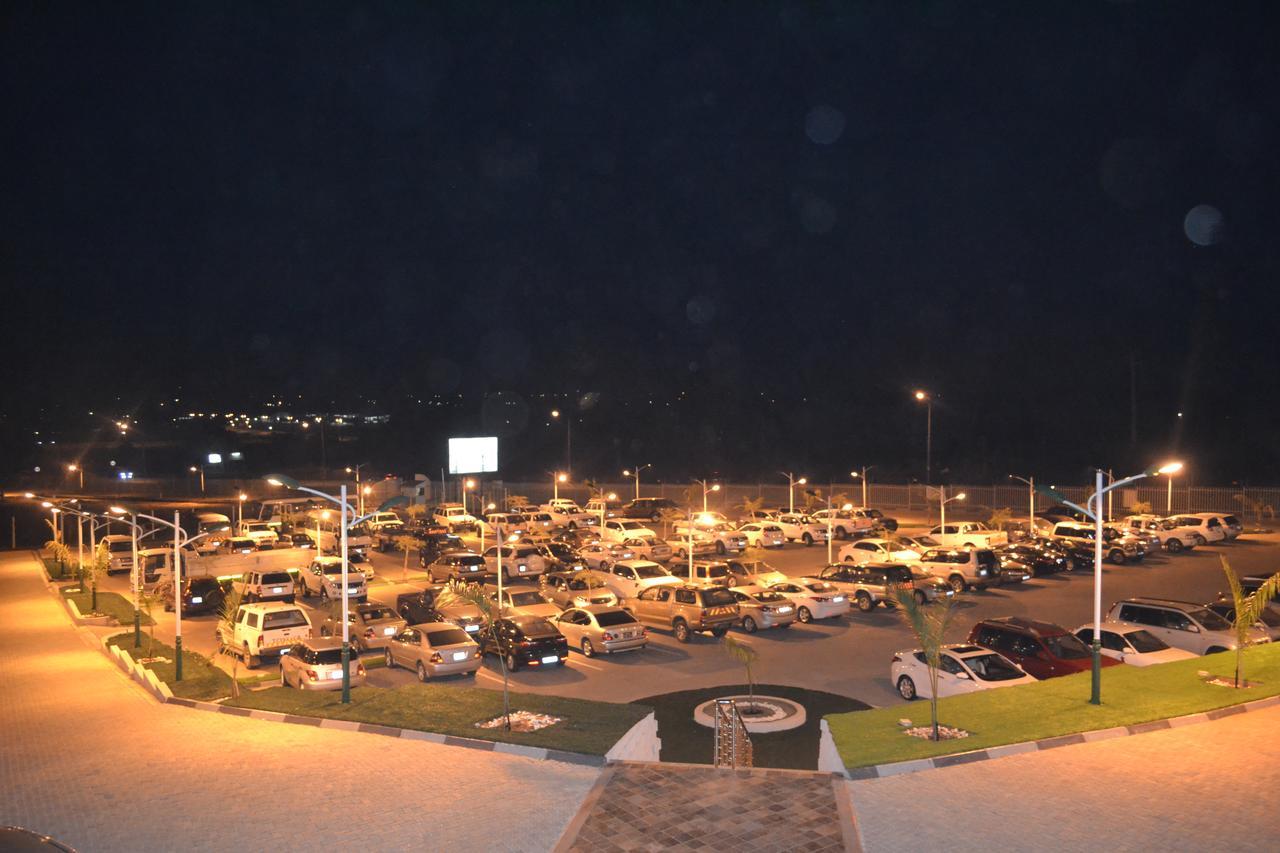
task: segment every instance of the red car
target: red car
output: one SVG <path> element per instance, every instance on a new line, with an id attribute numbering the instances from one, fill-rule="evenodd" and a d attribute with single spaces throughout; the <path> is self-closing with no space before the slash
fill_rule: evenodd
<path id="1" fill-rule="evenodd" d="M 1092 664 L 1092 650 L 1065 628 L 1054 624 L 1017 617 L 1004 617 L 980 621 L 972 629 L 968 638 L 970 642 L 998 652 L 1013 661 L 1038 680 L 1091 670 Z M 1120 661 L 1103 656 L 1100 663 L 1104 667 L 1121 665 Z"/>

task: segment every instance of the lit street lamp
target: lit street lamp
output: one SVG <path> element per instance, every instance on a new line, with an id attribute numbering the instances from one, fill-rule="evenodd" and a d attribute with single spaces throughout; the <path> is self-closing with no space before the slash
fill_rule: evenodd
<path id="1" fill-rule="evenodd" d="M 79 482 L 79 488 L 82 492 L 84 489 L 84 475 L 83 468 L 77 464 L 72 463 L 67 465 L 67 471 L 74 474 L 78 474 Z"/>
<path id="2" fill-rule="evenodd" d="M 719 492 L 722 486 L 718 483 L 708 486 L 708 482 L 705 480 L 694 479 L 693 482 L 701 485 L 702 489 L 703 509 L 704 514 L 708 509 L 708 491 L 713 492 Z"/>
<path id="3" fill-rule="evenodd" d="M 572 471 L 571 443 L 571 417 L 567 411 L 564 418 L 566 429 L 566 470 Z M 562 413 L 557 409 L 553 409 L 550 413 L 551 419 L 560 419 Z"/>
<path id="4" fill-rule="evenodd" d="M 246 493 L 242 492 L 238 494 L 237 515 L 237 534 L 242 533 L 243 515 L 243 505 L 248 496 Z"/>
<path id="5" fill-rule="evenodd" d="M 1063 504 L 1083 513 L 1095 522 L 1094 537 L 1094 610 L 1092 648 L 1092 675 L 1090 704 L 1100 705 L 1102 593 L 1102 569 L 1104 542 L 1104 517 L 1102 500 L 1107 493 L 1142 479 L 1163 474 L 1169 476 L 1181 470 L 1182 462 L 1171 462 L 1162 466 L 1104 485 L 1103 480 L 1105 473 L 1102 469 L 1095 470 L 1095 490 L 1085 503 L 1090 509 L 1071 502 L 1054 489 L 1041 486 L 1039 490 Z"/>
<path id="6" fill-rule="evenodd" d="M 562 472 L 552 474 L 553 492 L 553 499 L 558 499 L 558 489 L 560 484 L 568 482 L 568 475 Z"/>
<path id="7" fill-rule="evenodd" d="M 616 493 L 611 492 L 606 495 L 601 495 L 602 499 L 599 506 L 600 523 L 601 531 L 604 529 L 606 513 L 607 502 L 617 500 L 617 496 Z"/>
<path id="8" fill-rule="evenodd" d="M 205 494 L 205 481 L 203 465 L 198 466 L 192 466 L 188 469 L 192 474 L 199 472 L 200 487 L 201 493 Z"/>
<path id="9" fill-rule="evenodd" d="M 926 455 L 926 474 L 925 481 L 926 485 L 931 484 L 931 449 L 932 427 L 932 399 L 925 391 L 918 390 L 914 392 L 915 400 L 926 403 L 927 414 Z"/>
<path id="10" fill-rule="evenodd" d="M 861 480 L 862 494 L 862 506 L 865 510 L 869 505 L 868 500 L 868 487 L 867 472 L 876 466 L 863 466 L 860 472 L 856 470 L 850 472 L 850 477 L 856 480 Z"/>
<path id="11" fill-rule="evenodd" d="M 640 497 L 640 474 L 642 470 L 652 467 L 651 463 L 625 470 L 621 473 L 626 477 L 634 477 L 635 485 L 635 497 L 638 501 Z"/>
<path id="12" fill-rule="evenodd" d="M 1171 516 L 1172 513 L 1173 483 L 1173 474 L 1177 472 L 1170 471 L 1167 475 L 1168 479 L 1167 488 L 1166 513 Z M 1178 470 L 1179 472 L 1181 469 L 1181 465 Z M 1178 416 L 1182 416 L 1180 412 Z"/>
<path id="13" fill-rule="evenodd" d="M 789 513 L 794 513 L 794 486 L 799 485 L 804 486 L 807 482 L 807 478 L 803 477 L 796 479 L 792 473 L 784 472 L 778 472 L 788 479 L 789 487 Z"/>
<path id="14" fill-rule="evenodd" d="M 341 515 L 341 536 L 340 545 L 342 597 L 342 648 L 341 652 L 342 674 L 342 704 L 350 704 L 350 645 L 349 628 L 348 537 L 349 527 L 358 525 L 372 516 L 349 517 L 356 514 L 347 500 L 347 485 L 342 483 L 338 497 L 302 485 L 295 479 L 282 474 L 273 474 L 264 478 L 270 484 L 314 495 L 337 505 Z M 385 500 L 375 512 L 385 511 L 409 501 L 402 495 Z M 499 564 L 499 583 L 501 583 L 501 569 Z"/>
<path id="15" fill-rule="evenodd" d="M 951 498 L 945 498 L 945 486 L 939 486 L 940 514 L 940 528 L 945 535 L 945 507 L 947 503 L 958 501 L 962 501 L 966 499 L 966 493 L 962 492 Z"/>
<path id="16" fill-rule="evenodd" d="M 462 494 L 462 501 L 464 514 L 468 512 L 467 505 L 467 491 L 474 491 L 477 485 L 476 481 L 472 478 L 467 478 L 463 484 L 464 488 Z M 361 512 L 363 515 L 363 497 L 361 500 Z"/>

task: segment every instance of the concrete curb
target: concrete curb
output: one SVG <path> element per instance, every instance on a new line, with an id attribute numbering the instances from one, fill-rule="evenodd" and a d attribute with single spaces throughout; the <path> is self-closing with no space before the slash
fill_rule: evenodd
<path id="1" fill-rule="evenodd" d="M 1010 744 L 974 751 L 886 764 L 844 769 L 844 777 L 850 780 L 866 780 L 978 762 L 1013 755 L 1041 751 L 1083 743 L 1089 743 L 1205 723 L 1226 717 L 1274 707 L 1280 705 L 1280 695 L 1265 698 L 1195 714 L 1146 722 L 1133 725 L 1059 736 L 1033 741 Z"/>

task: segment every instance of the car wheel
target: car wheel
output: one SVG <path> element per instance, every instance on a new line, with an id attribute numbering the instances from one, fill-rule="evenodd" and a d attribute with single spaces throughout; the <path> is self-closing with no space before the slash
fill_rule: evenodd
<path id="1" fill-rule="evenodd" d="M 813 618 L 811 611 L 807 607 L 801 606 L 797 612 L 797 617 L 799 621 L 806 624 L 811 622 Z"/>
<path id="2" fill-rule="evenodd" d="M 927 600 L 925 594 L 918 590 L 914 592 L 913 596 L 917 604 L 921 606 L 925 605 Z"/>
<path id="3" fill-rule="evenodd" d="M 851 556 L 844 556 L 843 561 L 847 563 L 853 563 L 855 559 Z"/>
<path id="4" fill-rule="evenodd" d="M 286 677 L 285 668 L 282 662 L 279 671 L 279 681 L 281 687 L 288 687 L 289 685 Z"/>
<path id="5" fill-rule="evenodd" d="M 1226 649 L 1220 646 L 1212 646 L 1205 651 L 1206 655 L 1214 654 L 1226 651 Z"/>
<path id="6" fill-rule="evenodd" d="M 724 637 L 728 631 L 728 627 L 721 627 L 717 628 L 711 629 L 711 633 L 713 637 L 718 639 Z"/>
<path id="7" fill-rule="evenodd" d="M 726 554 L 726 547 L 723 541 L 717 541 L 716 546 L 716 550 L 717 554 L 722 555 Z"/>
<path id="8" fill-rule="evenodd" d="M 418 661 L 416 667 L 416 674 L 419 681 L 425 683 L 428 679 L 428 675 L 424 664 L 420 661 Z"/>
<path id="9" fill-rule="evenodd" d="M 321 603 L 327 603 L 329 598 L 326 587 L 322 587 L 320 593 Z"/>
<path id="10" fill-rule="evenodd" d="M 581 645 L 581 651 L 584 657 L 590 658 L 595 656 L 595 651 L 593 646 L 589 639 L 583 638 Z"/>
<path id="11" fill-rule="evenodd" d="M 916 688 L 913 681 L 909 676 L 903 675 L 898 679 L 897 688 L 900 695 L 907 701 L 914 701 L 917 697 Z"/>
<path id="12" fill-rule="evenodd" d="M 384 654 L 385 668 L 390 669 L 395 668 L 395 663 L 392 655 L 389 649 L 385 649 Z"/>
<path id="13" fill-rule="evenodd" d="M 1123 565 L 1126 561 L 1125 553 L 1119 550 L 1112 550 L 1108 556 L 1110 562 L 1116 565 Z"/>
<path id="14" fill-rule="evenodd" d="M 673 633 L 675 638 L 678 642 L 685 643 L 689 642 L 691 638 L 691 632 L 687 624 L 682 620 L 677 620 L 673 626 Z"/>
<path id="15" fill-rule="evenodd" d="M 963 593 L 966 588 L 966 583 L 963 577 L 959 575 L 953 575 L 948 579 L 948 583 L 951 588 L 957 594 Z"/>
<path id="16" fill-rule="evenodd" d="M 834 533 L 836 539 L 842 541 L 848 539 L 849 535 L 847 531 L 844 527 L 840 526 L 835 528 Z"/>
<path id="17" fill-rule="evenodd" d="M 742 627 L 745 632 L 750 633 L 754 633 L 757 631 L 758 627 L 755 621 L 752 617 L 748 616 L 742 618 Z"/>
<path id="18" fill-rule="evenodd" d="M 505 662 L 508 672 L 516 672 L 519 667 L 519 663 L 516 657 L 512 653 L 508 653 L 505 657 Z"/>
<path id="19" fill-rule="evenodd" d="M 1171 553 L 1178 553 L 1183 549 L 1183 545 L 1180 539 L 1174 538 L 1170 538 L 1166 544 L 1167 550 Z"/>
<path id="20" fill-rule="evenodd" d="M 868 593 L 859 591 L 855 597 L 857 608 L 862 612 L 869 612 L 874 608 L 874 603 Z"/>
<path id="21" fill-rule="evenodd" d="M 251 652 L 247 641 L 243 646 L 243 658 L 246 669 L 252 669 L 256 668 L 257 662 L 256 658 Z"/>
<path id="22" fill-rule="evenodd" d="M 806 532 L 801 539 L 806 547 L 811 547 L 814 543 L 814 539 L 811 534 Z"/>
<path id="23" fill-rule="evenodd" d="M 967 543 L 964 543 L 963 547 L 969 548 L 973 548 L 975 547 L 974 543 L 970 542 L 965 542 Z"/>
<path id="24" fill-rule="evenodd" d="M 1207 544 L 1207 540 L 1203 536 L 1199 534 L 1195 534 L 1194 541 L 1197 546 L 1203 546 Z"/>

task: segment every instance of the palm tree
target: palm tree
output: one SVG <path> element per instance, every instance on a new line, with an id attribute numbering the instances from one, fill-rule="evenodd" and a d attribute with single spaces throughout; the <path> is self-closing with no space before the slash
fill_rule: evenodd
<path id="1" fill-rule="evenodd" d="M 236 615 L 241 605 L 242 599 L 242 593 L 240 588 L 233 585 L 229 591 L 224 596 L 219 613 L 218 633 L 222 641 L 219 645 L 225 648 L 231 648 L 231 643 L 226 642 L 227 638 L 233 638 Z M 231 679 L 231 690 L 232 698 L 239 698 L 238 667 L 240 658 L 236 649 L 232 648 L 233 661 Z"/>
<path id="2" fill-rule="evenodd" d="M 91 611 L 97 613 L 98 595 L 98 579 L 105 575 L 110 566 L 110 553 L 105 539 L 98 543 L 91 561 L 83 569 L 84 579 L 91 584 Z"/>
<path id="3" fill-rule="evenodd" d="M 992 510 L 987 522 L 989 527 L 994 530 L 1002 530 L 1005 524 L 1011 520 L 1012 516 L 1011 508 L 1005 507 L 1003 508 L 996 508 Z"/>
<path id="4" fill-rule="evenodd" d="M 752 498 L 745 498 L 737 505 L 749 519 L 752 514 L 759 511 L 763 508 L 765 501 L 763 495 Z"/>
<path id="5" fill-rule="evenodd" d="M 511 507 L 518 506 L 525 506 L 529 504 L 529 500 L 527 496 L 515 494 L 508 494 L 506 500 L 508 511 Z"/>
<path id="6" fill-rule="evenodd" d="M 44 547 L 49 553 L 50 559 L 57 563 L 59 568 L 59 578 L 65 577 L 66 573 L 66 566 L 70 559 L 70 549 L 66 544 L 60 541 L 55 539 L 44 542 Z"/>
<path id="7" fill-rule="evenodd" d="M 1130 506 L 1130 508 L 1134 514 L 1143 515 L 1151 513 L 1152 509 L 1152 504 L 1148 501 L 1135 501 Z"/>
<path id="8" fill-rule="evenodd" d="M 1230 588 L 1233 600 L 1233 613 L 1232 626 L 1236 635 L 1236 654 L 1234 686 L 1238 688 L 1242 685 L 1243 650 L 1251 641 L 1251 635 L 1263 609 L 1267 607 L 1270 601 L 1280 593 L 1280 572 L 1270 577 L 1250 595 L 1245 594 L 1225 555 L 1219 555 Z"/>
<path id="9" fill-rule="evenodd" d="M 753 667 L 758 659 L 758 653 L 752 646 L 740 641 L 729 635 L 725 635 L 721 641 L 722 646 L 725 652 L 745 668 L 749 692 L 749 708 L 754 710 L 754 686 Z"/>
<path id="10" fill-rule="evenodd" d="M 929 679 L 932 728 L 931 740 L 940 741 L 937 710 L 939 669 L 941 665 L 942 648 L 946 632 L 954 613 L 954 599 L 948 596 L 932 606 L 917 602 L 913 591 L 909 587 L 899 586 L 893 591 L 897 604 L 896 609 L 903 621 L 914 633 L 924 655 Z"/>
<path id="11" fill-rule="evenodd" d="M 419 545 L 418 541 L 415 537 L 406 535 L 395 537 L 394 542 L 395 547 L 404 553 L 404 558 L 402 568 L 402 582 L 407 582 L 407 570 L 410 552 L 417 549 Z"/>
<path id="12" fill-rule="evenodd" d="M 511 729 L 508 670 L 502 650 L 498 644 L 496 624 L 500 616 L 498 604 L 485 593 L 484 588 L 476 584 L 461 584 L 451 583 L 447 589 L 449 593 L 476 606 L 481 612 L 484 619 L 484 628 L 494 645 L 502 672 L 503 688 L 504 729 Z"/>
<path id="13" fill-rule="evenodd" d="M 138 596 L 138 604 L 140 609 L 147 615 L 149 622 L 148 632 L 149 636 L 147 658 L 153 658 L 155 622 L 153 615 L 153 608 L 155 600 L 155 594 L 144 589 L 139 589 Z"/>

